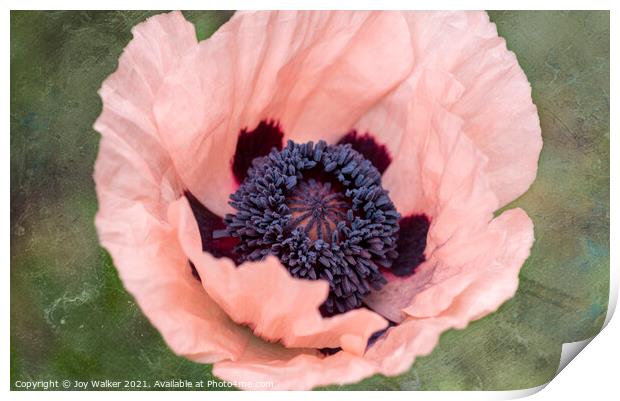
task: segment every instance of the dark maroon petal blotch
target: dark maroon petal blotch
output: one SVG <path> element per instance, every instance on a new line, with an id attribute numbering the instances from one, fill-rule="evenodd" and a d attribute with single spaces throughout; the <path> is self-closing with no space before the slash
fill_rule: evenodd
<path id="1" fill-rule="evenodd" d="M 430 224 L 429 218 L 423 214 L 404 217 L 399 220 L 399 236 L 396 248 L 398 255 L 391 268 L 391 272 L 398 276 L 407 276 L 414 273 L 416 267 L 426 260 L 424 253 L 426 246 L 427 236 Z"/>
<path id="2" fill-rule="evenodd" d="M 257 157 L 266 155 L 274 148 L 281 150 L 282 148 L 283 133 L 280 128 L 279 123 L 273 120 L 262 120 L 254 130 L 250 131 L 246 129 L 241 130 L 232 163 L 232 170 L 237 183 L 240 184 L 244 181 L 247 175 L 247 171 L 253 160 Z"/>
<path id="3" fill-rule="evenodd" d="M 343 137 L 337 144 L 351 144 L 352 148 L 361 154 L 374 165 L 382 175 L 392 161 L 391 157 L 385 145 L 378 143 L 371 134 L 367 133 L 360 135 L 357 131 L 352 130 Z"/>

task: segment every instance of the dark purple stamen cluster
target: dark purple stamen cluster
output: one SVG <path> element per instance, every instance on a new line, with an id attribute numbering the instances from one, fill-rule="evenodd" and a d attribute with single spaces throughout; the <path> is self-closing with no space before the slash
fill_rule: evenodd
<path id="1" fill-rule="evenodd" d="M 289 141 L 282 151 L 274 149 L 266 156 L 255 158 L 244 182 L 231 197 L 230 204 L 238 211 L 225 217 L 226 229 L 213 232 L 213 238 L 233 237 L 239 240 L 234 250 L 242 260 L 257 261 L 269 255 L 276 255 L 295 277 L 327 280 L 330 285 L 330 295 L 322 307 L 323 312 L 330 315 L 359 307 L 371 288 L 378 289 L 387 282 L 380 272 L 380 267 L 389 268 L 397 257 L 398 223 L 399 215 L 380 182 L 381 177 L 377 168 L 349 145 L 328 145 L 324 142 L 299 144 Z"/>

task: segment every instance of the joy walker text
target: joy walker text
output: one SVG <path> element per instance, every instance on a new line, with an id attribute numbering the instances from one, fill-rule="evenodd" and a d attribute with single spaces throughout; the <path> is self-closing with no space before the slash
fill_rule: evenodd
<path id="1" fill-rule="evenodd" d="M 72 388 L 77 389 L 87 390 L 108 389 L 130 389 L 151 388 L 151 385 L 147 381 L 139 380 L 114 380 L 106 379 L 104 380 L 98 380 L 82 381 L 76 380 L 72 382 Z"/>

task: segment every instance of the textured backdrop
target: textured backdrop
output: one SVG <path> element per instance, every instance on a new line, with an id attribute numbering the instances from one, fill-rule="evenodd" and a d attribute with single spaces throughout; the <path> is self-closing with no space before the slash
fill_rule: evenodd
<path id="1" fill-rule="evenodd" d="M 97 206 L 92 174 L 100 136 L 91 128 L 102 107 L 96 92 L 105 78 L 115 70 L 120 53 L 131 38 L 130 29 L 154 12 L 11 12 L 11 382 L 18 380 L 73 379 L 160 380 L 176 378 L 195 380 L 212 379 L 210 366 L 197 364 L 172 354 L 123 287 L 107 253 L 99 247 L 93 221 Z M 550 381 L 558 366 L 562 343 L 584 339 L 598 333 L 606 314 L 609 280 L 609 12 L 539 12 L 493 12 L 489 13 L 531 82 L 542 125 L 544 142 L 537 179 L 529 192 L 506 208 L 523 207 L 534 221 L 536 239 L 532 254 L 522 269 L 518 294 L 493 314 L 460 331 L 447 331 L 432 354 L 418 359 L 410 371 L 399 377 L 375 376 L 355 385 L 330 388 L 358 389 L 489 390 L 529 388 Z M 195 25 L 200 40 L 206 38 L 231 16 L 232 12 L 183 12 Z"/>

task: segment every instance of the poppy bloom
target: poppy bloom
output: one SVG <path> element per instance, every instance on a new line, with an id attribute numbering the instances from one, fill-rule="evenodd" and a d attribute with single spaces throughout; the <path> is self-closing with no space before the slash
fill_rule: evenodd
<path id="1" fill-rule="evenodd" d="M 443 331 L 464 326 L 494 311 L 517 291 L 519 271 L 533 244 L 533 223 L 522 209 L 511 209 L 495 217 L 493 213 L 525 192 L 535 178 L 542 143 L 539 122 L 526 76 L 484 12 L 238 12 L 207 40 L 198 43 L 193 26 L 178 12 L 156 16 L 133 28 L 134 37 L 119 60 L 118 68 L 102 85 L 103 110 L 94 127 L 102 136 L 94 174 L 100 209 L 95 220 L 101 243 L 110 253 L 126 288 L 174 352 L 197 362 L 214 363 L 213 374 L 242 386 L 264 380 L 281 389 L 308 389 L 319 385 L 352 383 L 374 374 L 395 375 L 408 371 L 416 357 L 431 353 Z"/>

